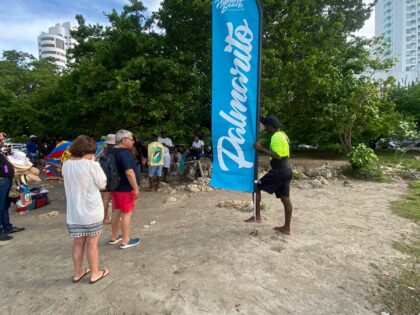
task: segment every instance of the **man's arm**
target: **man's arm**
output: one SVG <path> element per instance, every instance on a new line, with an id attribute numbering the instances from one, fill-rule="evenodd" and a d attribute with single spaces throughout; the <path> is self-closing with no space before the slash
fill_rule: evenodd
<path id="1" fill-rule="evenodd" d="M 280 155 L 273 151 L 271 151 L 261 146 L 262 145 L 258 142 L 255 142 L 254 144 L 254 148 L 259 152 L 261 152 L 267 155 L 268 155 L 273 158 L 279 160 L 283 158 Z"/>
<path id="2" fill-rule="evenodd" d="M 130 184 L 133 190 L 134 190 L 136 200 L 139 197 L 140 193 L 139 188 L 137 182 L 135 173 L 133 169 L 129 169 L 125 171 L 125 173 Z"/>

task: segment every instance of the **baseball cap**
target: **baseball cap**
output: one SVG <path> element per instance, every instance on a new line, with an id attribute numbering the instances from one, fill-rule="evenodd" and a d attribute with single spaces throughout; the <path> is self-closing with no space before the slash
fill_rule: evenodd
<path id="1" fill-rule="evenodd" d="M 266 126 L 271 126 L 275 128 L 282 128 L 282 125 L 277 118 L 273 116 L 268 116 L 270 117 L 262 117 L 260 120 L 261 123 Z"/>
<path id="2" fill-rule="evenodd" d="M 116 144 L 115 139 L 115 134 L 108 134 L 106 137 L 105 143 L 107 144 L 114 145 Z"/>

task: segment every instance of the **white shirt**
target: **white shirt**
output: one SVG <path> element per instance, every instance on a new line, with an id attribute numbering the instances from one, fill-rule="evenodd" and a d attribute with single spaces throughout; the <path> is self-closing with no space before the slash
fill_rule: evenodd
<path id="1" fill-rule="evenodd" d="M 63 163 L 62 171 L 67 202 L 67 224 L 79 224 L 84 225 L 96 223 L 103 221 L 104 217 L 104 208 L 100 192 L 99 190 L 106 188 L 106 176 L 98 162 L 86 159 L 74 160 L 69 160 Z"/>
<path id="2" fill-rule="evenodd" d="M 158 142 L 162 144 L 164 144 L 168 147 L 172 147 L 173 145 L 171 139 L 167 137 L 165 138 L 158 137 Z"/>
<path id="3" fill-rule="evenodd" d="M 203 148 L 204 150 L 204 142 L 201 140 L 196 141 L 198 142 L 194 141 L 193 140 L 192 146 L 193 148 L 197 148 L 199 149 Z M 203 149 L 202 152 L 203 154 Z"/>

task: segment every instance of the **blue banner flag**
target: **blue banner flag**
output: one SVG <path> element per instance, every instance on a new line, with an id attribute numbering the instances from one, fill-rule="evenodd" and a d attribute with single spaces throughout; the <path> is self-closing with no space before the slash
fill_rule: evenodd
<path id="1" fill-rule="evenodd" d="M 213 169 L 210 183 L 212 187 L 251 192 L 254 192 L 254 181 L 256 165 L 256 153 L 253 145 L 258 136 L 259 103 L 261 52 L 261 8 L 258 0 L 213 0 L 212 43 L 212 133 L 213 155 Z"/>

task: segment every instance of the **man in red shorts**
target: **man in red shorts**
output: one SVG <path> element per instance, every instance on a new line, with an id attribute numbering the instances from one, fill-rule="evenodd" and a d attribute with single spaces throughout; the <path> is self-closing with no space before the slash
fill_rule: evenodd
<path id="1" fill-rule="evenodd" d="M 131 150 L 133 146 L 134 142 L 132 133 L 126 130 L 119 130 L 115 135 L 115 141 L 116 145 L 109 151 L 114 154 L 118 171 L 120 178 L 120 185 L 110 194 L 113 202 L 112 227 L 112 236 L 108 243 L 112 245 L 121 242 L 120 248 L 123 249 L 129 248 L 140 244 L 140 237 L 130 238 L 129 233 L 129 229 L 131 221 L 131 215 L 135 205 L 135 201 L 140 195 L 140 193 L 137 179 L 141 177 L 138 173 L 138 169 Z M 120 221 L 121 223 L 122 235 L 118 235 L 119 227 Z"/>

